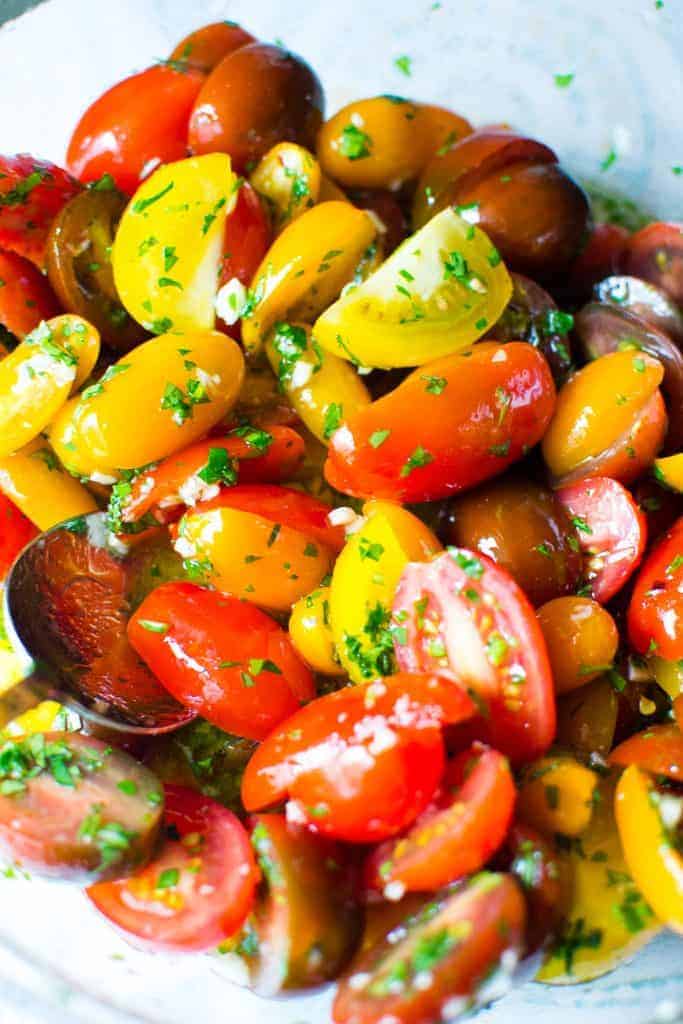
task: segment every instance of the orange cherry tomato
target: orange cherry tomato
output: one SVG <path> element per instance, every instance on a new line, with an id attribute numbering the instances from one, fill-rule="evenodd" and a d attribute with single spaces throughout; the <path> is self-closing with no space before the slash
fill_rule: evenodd
<path id="1" fill-rule="evenodd" d="M 407 377 L 394 391 L 350 416 L 331 439 L 325 470 L 326 479 L 337 489 L 347 494 L 414 502 L 434 500 L 465 489 L 499 473 L 540 440 L 552 416 L 556 392 L 546 359 L 527 343 L 479 343 L 468 353 L 459 353 L 422 366 Z M 420 423 L 419 440 L 414 427 Z"/>
<path id="2" fill-rule="evenodd" d="M 645 560 L 637 578 L 627 615 L 628 639 L 636 651 L 642 654 L 655 654 L 667 660 L 675 661 L 683 658 L 683 516 L 655 545 Z"/>
<path id="3" fill-rule="evenodd" d="M 647 280 L 658 286 L 668 293 L 679 305 L 683 305 L 683 224 L 677 223 L 655 222 L 645 227 L 630 237 L 623 260 L 625 273 Z"/>
<path id="4" fill-rule="evenodd" d="M 677 724 L 660 724 L 649 727 L 624 741 L 611 752 L 609 759 L 611 764 L 622 766 L 635 764 L 649 773 L 670 778 L 679 782 L 683 781 L 683 734 Z"/>
<path id="5" fill-rule="evenodd" d="M 168 583 L 154 589 L 141 604 L 128 623 L 128 637 L 133 647 L 169 692 L 185 706 L 225 731 L 248 739 L 263 740 L 274 727 L 298 710 L 301 704 L 316 697 L 312 675 L 294 651 L 287 633 L 273 620 L 260 610 L 236 598 L 189 583 Z"/>
<path id="6" fill-rule="evenodd" d="M 295 142 L 310 150 L 314 149 L 316 136 L 321 123 L 324 104 L 324 95 L 317 75 L 303 59 L 277 46 L 256 42 L 230 52 L 212 71 L 196 98 L 189 123 L 189 145 L 194 153 L 225 152 L 231 157 L 233 168 L 242 173 L 277 143 L 283 141 Z"/>
<path id="7" fill-rule="evenodd" d="M 33 524 L 14 504 L 10 499 L 0 492 L 0 581 L 4 579 L 13 563 L 24 547 L 38 535 L 40 531 Z"/>
<path id="8" fill-rule="evenodd" d="M 543 635 L 531 605 L 511 576 L 487 557 L 463 548 L 451 548 L 428 563 L 408 563 L 401 576 L 393 606 L 394 642 L 398 664 L 403 671 L 437 673 L 475 694 L 482 711 L 479 736 L 517 763 L 533 759 L 548 748 L 555 733 L 555 706 L 552 676 Z"/>
<path id="9" fill-rule="evenodd" d="M 119 928 L 152 949 L 180 951 L 202 950 L 215 946 L 240 928 L 253 906 L 258 873 L 247 831 L 233 813 L 210 798 L 179 786 L 167 785 L 165 789 L 165 823 L 175 838 L 168 838 L 158 857 L 140 873 L 118 881 L 97 884 L 87 889 L 87 896 L 101 913 Z"/>
<path id="10" fill-rule="evenodd" d="M 34 158 L 27 153 L 14 156 L 0 156 L 0 247 L 17 253 L 42 268 L 45 260 L 45 248 L 52 221 L 69 199 L 80 191 L 81 186 L 71 175 L 57 165 Z"/>
<path id="11" fill-rule="evenodd" d="M 161 164 L 179 160 L 187 156 L 187 133 L 189 116 L 204 79 L 203 75 L 190 68 L 180 71 L 166 65 L 156 65 L 119 82 L 93 102 L 82 116 L 71 138 L 67 153 L 67 166 L 80 181 L 92 182 L 109 173 L 121 191 L 131 195 L 144 177 Z"/>
<path id="12" fill-rule="evenodd" d="M 483 868 L 505 839 L 511 822 L 516 796 L 515 784 L 506 758 L 494 750 L 477 744 L 463 752 L 448 765 L 435 802 L 403 836 L 380 845 L 369 857 L 364 869 L 365 885 L 370 892 L 384 891 L 397 883 L 407 891 L 434 891 L 460 878 Z"/>
<path id="13" fill-rule="evenodd" d="M 556 692 L 562 694 L 583 686 L 610 669 L 616 654 L 619 641 L 619 633 L 611 615 L 595 601 L 585 597 L 575 596 L 558 597 L 544 605 L 536 612 L 547 645 Z"/>
<path id="14" fill-rule="evenodd" d="M 30 261 L 14 252 L 0 252 L 0 327 L 14 336 L 20 341 L 43 320 L 49 320 L 59 314 L 59 305 L 47 279 Z"/>
<path id="15" fill-rule="evenodd" d="M 403 831 L 428 805 L 441 779 L 445 763 L 441 724 L 461 721 L 471 716 L 474 706 L 465 693 L 448 682 L 435 677 L 400 674 L 379 681 L 343 689 L 313 701 L 281 725 L 258 748 L 246 768 L 242 785 L 242 799 L 247 810 L 258 810 L 272 805 L 289 796 L 288 814 L 293 820 L 314 825 L 321 834 L 351 842 L 376 842 Z"/>
<path id="16" fill-rule="evenodd" d="M 647 521 L 630 494 L 619 482 L 606 476 L 595 476 L 580 480 L 555 492 L 558 498 L 567 511 L 575 527 L 584 557 L 584 577 L 593 598 L 603 604 L 608 602 L 623 586 L 641 561 L 647 541 Z"/>
<path id="17" fill-rule="evenodd" d="M 224 20 L 201 27 L 192 32 L 180 41 L 170 55 L 170 62 L 177 62 L 181 67 L 189 66 L 205 73 L 209 72 L 228 54 L 240 47 L 256 41 L 254 37 L 235 22 Z"/>

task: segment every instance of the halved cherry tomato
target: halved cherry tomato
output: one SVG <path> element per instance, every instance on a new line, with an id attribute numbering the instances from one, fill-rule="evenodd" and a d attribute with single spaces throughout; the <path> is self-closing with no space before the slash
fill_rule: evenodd
<path id="1" fill-rule="evenodd" d="M 519 764 L 546 751 L 555 734 L 555 712 L 553 682 L 545 642 L 533 609 L 521 589 L 507 572 L 485 556 L 462 548 L 452 548 L 429 563 L 410 563 L 402 573 L 393 607 L 394 641 L 398 663 L 403 672 L 436 672 L 474 693 L 483 710 L 480 736 Z"/>
<path id="2" fill-rule="evenodd" d="M 638 277 L 618 274 L 611 274 L 595 286 L 594 295 L 599 302 L 622 310 L 638 318 L 648 326 L 652 326 L 668 335 L 679 345 L 683 340 L 683 314 L 675 302 L 659 287 Z"/>
<path id="3" fill-rule="evenodd" d="M 127 630 L 130 643 L 165 687 L 182 704 L 225 731 L 248 739 L 262 740 L 282 721 L 297 711 L 301 704 L 316 697 L 313 676 L 294 651 L 287 634 L 277 623 L 257 608 L 236 598 L 189 583 L 166 583 L 152 591 L 130 619 Z"/>
<path id="4" fill-rule="evenodd" d="M 0 490 L 41 530 L 46 530 L 66 520 L 97 511 L 97 505 L 92 494 L 75 478 L 63 469 L 45 439 L 40 435 L 27 445 L 12 454 L 0 459 Z M 8 528 L 7 534 L 1 533 L 0 548 L 12 536 L 11 524 L 2 523 L 2 512 L 0 511 L 1 530 Z M 0 554 L 0 572 L 2 569 L 2 558 Z"/>
<path id="5" fill-rule="evenodd" d="M 243 46 L 256 41 L 254 37 L 235 22 L 224 20 L 219 22 L 208 24 L 192 32 L 181 40 L 172 52 L 168 63 L 175 62 L 181 67 L 189 66 L 203 72 L 208 73 L 229 53 Z"/>
<path id="6" fill-rule="evenodd" d="M 256 751 L 245 771 L 241 795 L 247 810 L 266 808 L 290 796 L 289 813 L 293 819 L 313 826 L 325 835 L 353 842 L 374 842 L 392 836 L 409 826 L 428 805 L 443 774 L 444 752 L 441 727 L 444 722 L 456 723 L 472 716 L 473 704 L 463 691 L 436 677 L 400 674 L 384 680 L 344 689 L 317 699 L 279 726 Z"/>
<path id="7" fill-rule="evenodd" d="M 225 220 L 224 247 L 218 274 L 218 289 L 234 279 L 246 287 L 250 284 L 270 245 L 272 233 L 268 216 L 260 197 L 248 182 L 243 182 L 237 192 L 235 205 Z M 219 319 L 219 326 L 234 337 L 238 336 L 241 327 L 237 323 L 229 324 Z"/>
<path id="8" fill-rule="evenodd" d="M 43 320 L 47 320 L 57 315 L 59 311 L 58 301 L 44 275 L 27 259 L 17 253 L 0 251 L 0 327 L 14 336 L 20 341 Z"/>
<path id="9" fill-rule="evenodd" d="M 649 727 L 643 732 L 638 733 L 623 742 L 612 751 L 609 759 L 612 764 L 623 765 L 635 764 L 646 771 L 659 776 L 667 776 L 676 781 L 683 781 L 683 734 L 676 724 L 660 724 Z"/>
<path id="10" fill-rule="evenodd" d="M 586 478 L 557 491 L 557 496 L 572 519 L 585 557 L 584 576 L 592 597 L 602 604 L 607 603 L 622 587 L 641 561 L 647 540 L 647 524 L 644 514 L 638 507 L 630 494 L 618 481 L 604 475 Z"/>
<path id="11" fill-rule="evenodd" d="M 627 247 L 624 259 L 625 272 L 652 282 L 668 293 L 679 305 L 683 304 L 683 225 L 679 223 L 654 222 L 632 235 Z"/>
<path id="12" fill-rule="evenodd" d="M 344 493 L 413 502 L 432 500 L 463 490 L 502 471 L 541 438 L 551 418 L 555 401 L 555 387 L 545 358 L 527 343 L 480 343 L 469 352 L 449 356 L 416 369 L 394 391 L 351 416 L 332 437 L 324 474 L 330 483 Z M 415 423 L 420 422 L 419 443 L 415 431 Z"/>
<path id="13" fill-rule="evenodd" d="M 154 849 L 160 828 L 163 799 L 160 782 L 151 772 L 126 753 L 115 750 L 95 738 L 77 733 L 47 732 L 7 739 L 0 746 L 0 843 L 14 860 L 40 873 L 80 881 L 120 877 L 147 863 Z"/>
<path id="14" fill-rule="evenodd" d="M 627 623 L 629 639 L 635 650 L 642 654 L 656 654 L 664 659 L 675 661 L 683 657 L 683 518 L 680 518 L 664 537 L 659 540 L 646 559 L 637 578 L 627 616 Z"/>
<path id="15" fill-rule="evenodd" d="M 334 1024 L 376 1024 L 381 1021 L 397 1024 L 431 1024 L 435 1021 L 454 1019 L 467 1009 L 488 1002 L 486 981 L 492 978 L 508 981 L 523 951 L 526 914 L 524 899 L 516 883 L 510 875 L 482 873 L 453 889 L 447 889 L 432 898 L 358 958 L 340 984 L 333 1008 Z"/>
<path id="16" fill-rule="evenodd" d="M 166 803 L 164 818 L 169 835 L 160 856 L 141 873 L 120 881 L 95 885 L 87 890 L 87 895 L 99 911 L 126 934 L 156 949 L 172 950 L 181 952 L 205 949 L 216 945 L 241 927 L 253 904 L 258 872 L 246 830 L 233 813 L 209 798 L 179 786 L 167 785 L 165 789 Z"/>
<path id="17" fill-rule="evenodd" d="M 199 442 L 167 458 L 158 466 L 137 476 L 131 485 L 130 492 L 122 501 L 121 519 L 125 523 L 135 522 L 151 511 L 160 522 L 169 522 L 179 516 L 183 506 L 192 506 L 217 497 L 222 486 L 229 486 L 239 480 L 265 482 L 291 479 L 303 459 L 305 446 L 302 437 L 291 428 L 275 426 L 269 432 L 253 431 L 259 445 L 249 442 L 249 432 L 213 438 Z"/>
<path id="18" fill-rule="evenodd" d="M 55 164 L 34 158 L 27 153 L 14 156 L 0 156 L 0 247 L 19 253 L 42 269 L 44 262 L 46 241 L 53 220 L 67 201 L 80 191 L 81 185 L 64 170 Z"/>
<path id="19" fill-rule="evenodd" d="M 79 120 L 69 143 L 67 154 L 67 166 L 78 179 L 85 182 L 95 181 L 110 173 L 119 189 L 130 195 L 135 191 L 141 180 L 160 164 L 182 159 L 187 155 L 187 135 L 189 118 L 195 100 L 204 80 L 204 75 L 191 68 L 180 71 L 166 65 L 156 65 L 116 83 L 91 104 Z"/>
<path id="20" fill-rule="evenodd" d="M 403 836 L 380 845 L 371 855 L 365 865 L 365 885 L 371 891 L 387 891 L 387 887 L 401 886 L 407 891 L 434 891 L 468 874 L 481 870 L 505 839 L 512 817 L 516 794 L 515 785 L 506 758 L 496 751 L 476 743 L 468 750 L 464 751 L 448 765 L 435 802 Z"/>
<path id="21" fill-rule="evenodd" d="M 10 499 L 0 492 L 0 581 L 6 576 L 11 566 L 24 547 L 38 535 L 39 531 L 34 525 L 16 506 Z"/>
<path id="22" fill-rule="evenodd" d="M 330 587 L 322 586 L 302 598 L 292 607 L 288 628 L 291 641 L 296 651 L 313 670 L 323 675 L 346 675 L 346 671 L 336 654 L 334 639 L 330 623 Z"/>

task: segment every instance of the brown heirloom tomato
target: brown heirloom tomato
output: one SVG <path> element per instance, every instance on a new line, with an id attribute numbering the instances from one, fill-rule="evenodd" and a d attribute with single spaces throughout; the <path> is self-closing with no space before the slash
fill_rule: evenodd
<path id="1" fill-rule="evenodd" d="M 254 37 L 234 22 L 225 20 L 204 26 L 194 31 L 180 41 L 171 54 L 170 61 L 189 66 L 207 74 L 228 54 L 241 47 L 257 41 Z"/>
<path id="2" fill-rule="evenodd" d="M 683 225 L 679 223 L 656 222 L 648 225 L 633 235 L 629 241 L 624 258 L 624 269 L 626 273 L 649 281 L 663 289 L 678 305 L 683 305 Z"/>
<path id="3" fill-rule="evenodd" d="M 193 153 L 225 152 L 230 155 L 235 171 L 244 172 L 277 143 L 286 140 L 313 150 L 324 110 L 324 95 L 318 76 L 303 59 L 277 46 L 253 42 L 228 54 L 212 71 L 198 95 L 190 118 L 189 143 Z"/>

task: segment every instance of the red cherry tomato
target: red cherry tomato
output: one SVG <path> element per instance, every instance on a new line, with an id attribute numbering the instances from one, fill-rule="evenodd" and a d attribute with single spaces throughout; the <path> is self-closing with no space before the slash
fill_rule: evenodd
<path id="1" fill-rule="evenodd" d="M 13 563 L 24 547 L 38 535 L 40 531 L 33 524 L 13 503 L 10 499 L 0 492 L 0 581 L 4 579 Z"/>
<path id="2" fill-rule="evenodd" d="M 219 288 L 235 277 L 245 286 L 249 285 L 263 259 L 272 239 L 270 220 L 261 199 L 249 183 L 244 182 L 239 189 L 235 206 L 226 221 L 224 239 L 224 250 L 219 271 Z M 222 326 L 234 337 L 239 331 L 239 323 L 230 327 Z"/>
<path id="3" fill-rule="evenodd" d="M 263 740 L 274 727 L 297 711 L 301 704 L 316 697 L 313 676 L 296 654 L 287 634 L 274 620 L 254 606 L 238 599 L 191 583 L 176 582 L 164 584 L 150 592 L 128 623 L 128 637 L 133 647 L 168 691 L 181 703 L 225 731 L 248 739 Z"/>
<path id="4" fill-rule="evenodd" d="M 83 182 L 95 181 L 108 172 L 122 192 L 132 195 L 142 179 L 160 164 L 182 159 L 187 155 L 187 132 L 190 113 L 204 79 L 202 74 L 193 69 L 179 71 L 165 65 L 157 65 L 122 80 L 94 101 L 82 116 L 72 136 L 67 153 L 67 164 L 72 173 Z"/>
<path id="5" fill-rule="evenodd" d="M 627 624 L 630 643 L 638 653 L 656 654 L 667 660 L 677 660 L 683 658 L 683 517 L 681 517 L 667 533 L 657 543 L 646 558 L 637 578 L 627 616 Z"/>
<path id="6" fill-rule="evenodd" d="M 165 821 L 169 838 L 157 859 L 141 872 L 126 879 L 94 885 L 87 890 L 87 895 L 99 911 L 128 935 L 155 949 L 181 951 L 201 950 L 214 946 L 240 929 L 253 904 L 258 873 L 247 831 L 233 813 L 210 798 L 179 786 L 165 786 Z"/>
<path id="7" fill-rule="evenodd" d="M 331 510 L 328 505 L 303 492 L 271 484 L 240 484 L 234 487 L 225 488 L 217 498 L 199 504 L 194 511 L 200 513 L 216 507 L 227 507 L 249 512 L 307 535 L 336 552 L 340 551 L 345 542 L 343 527 L 331 526 L 326 518 Z"/>
<path id="8" fill-rule="evenodd" d="M 365 866 L 365 884 L 370 891 L 386 891 L 386 886 L 396 882 L 408 891 L 434 891 L 466 875 L 480 870 L 504 841 L 511 822 L 516 796 L 515 784 L 506 758 L 494 750 L 476 744 L 452 761 L 448 766 L 434 805 L 421 816 L 405 835 L 381 845 L 372 853 Z"/>
<path id="9" fill-rule="evenodd" d="M 13 252 L 0 252 L 0 321 L 0 325 L 20 340 L 43 320 L 47 320 L 59 314 L 60 307 L 47 279 L 29 260 Z"/>
<path id="10" fill-rule="evenodd" d="M 571 291 L 581 296 L 589 295 L 594 285 L 603 279 L 619 272 L 622 262 L 624 252 L 630 236 L 626 229 L 617 224 L 597 224 L 592 230 L 585 246 L 572 267 L 569 277 L 569 283 Z"/>
<path id="11" fill-rule="evenodd" d="M 628 244 L 624 257 L 624 273 L 647 280 L 665 290 L 679 305 L 683 305 L 683 224 L 677 223 L 656 222 L 648 225 L 633 235 Z"/>
<path id="12" fill-rule="evenodd" d="M 450 356 L 417 369 L 389 394 L 352 415 L 332 437 L 324 473 L 332 486 L 347 494 L 414 502 L 434 500 L 463 490 L 501 472 L 540 440 L 551 418 L 555 403 L 555 386 L 545 357 L 527 343 L 512 342 L 508 344 L 480 343 L 469 353 Z"/>
<path id="13" fill-rule="evenodd" d="M 635 764 L 646 771 L 656 775 L 662 775 L 683 783 L 683 734 L 677 724 L 660 724 L 649 727 L 643 732 L 638 733 L 623 742 L 612 751 L 609 758 L 610 763 L 621 766 Z"/>
<path id="14" fill-rule="evenodd" d="M 255 752 L 244 773 L 241 796 L 247 810 L 259 810 L 290 796 L 289 813 L 295 820 L 315 826 L 323 834 L 350 842 L 375 842 L 394 835 L 410 825 L 428 805 L 443 774 L 444 758 L 441 724 L 461 721 L 473 714 L 473 705 L 465 693 L 447 681 L 436 678 L 400 674 L 383 680 L 341 690 L 317 699 L 279 726 Z"/>
<path id="15" fill-rule="evenodd" d="M 175 61 L 182 65 L 188 65 L 207 73 L 229 53 L 242 46 L 254 42 L 256 38 L 233 22 L 225 20 L 200 27 L 180 41 L 171 54 L 170 60 Z"/>
<path id="16" fill-rule="evenodd" d="M 452 548 L 429 563 L 408 563 L 401 576 L 393 605 L 393 620 L 398 628 L 394 638 L 399 667 L 406 672 L 436 673 L 458 683 L 485 705 L 479 735 L 517 763 L 539 757 L 551 744 L 555 729 L 555 708 L 553 683 L 545 642 L 532 607 L 509 573 L 486 556 L 461 548 Z"/>
<path id="17" fill-rule="evenodd" d="M 622 587 L 641 561 L 647 540 L 647 520 L 629 492 L 617 481 L 608 477 L 597 476 L 586 478 L 556 491 L 556 495 L 572 519 L 585 557 L 584 579 L 590 586 L 590 596 L 601 603 L 607 603 Z"/>
<path id="18" fill-rule="evenodd" d="M 16 252 L 42 268 L 44 264 L 46 242 L 53 220 L 67 202 L 80 191 L 81 186 L 65 170 L 50 162 L 38 160 L 26 153 L 13 156 L 0 156 L 0 247 Z"/>
<path id="19" fill-rule="evenodd" d="M 250 444 L 247 438 L 234 435 L 212 438 L 190 446 L 162 461 L 157 468 L 141 474 L 132 482 L 130 494 L 125 500 L 121 516 L 123 523 L 135 522 L 151 511 L 160 522 L 168 522 L 178 517 L 185 506 L 216 496 L 220 487 L 239 479 L 245 482 L 277 481 L 291 479 L 304 457 L 305 445 L 300 435 L 290 428 L 275 426 L 268 432 L 271 439 L 267 446 Z"/>

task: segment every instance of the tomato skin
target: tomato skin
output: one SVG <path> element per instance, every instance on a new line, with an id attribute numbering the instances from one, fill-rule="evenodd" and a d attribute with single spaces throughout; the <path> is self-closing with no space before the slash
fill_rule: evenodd
<path id="1" fill-rule="evenodd" d="M 20 340 L 43 320 L 47 320 L 59 314 L 59 305 L 49 283 L 30 261 L 17 253 L 0 251 L 0 279 L 3 283 L 0 293 L 0 325 Z"/>
<path id="2" fill-rule="evenodd" d="M 516 795 L 515 784 L 506 759 L 496 751 L 475 743 L 470 749 L 464 751 L 447 766 L 436 801 L 403 836 L 382 844 L 370 855 L 365 865 L 365 883 L 369 892 L 379 892 L 396 881 L 408 891 L 434 891 L 468 874 L 481 870 L 505 839 L 512 818 Z"/>
<path id="3" fill-rule="evenodd" d="M 354 842 L 376 842 L 402 831 L 427 807 L 443 774 L 444 756 L 441 725 L 445 721 L 457 722 L 471 716 L 474 705 L 463 691 L 437 678 L 402 674 L 369 684 L 346 688 L 313 701 L 275 730 L 256 751 L 245 771 L 241 794 L 246 810 L 256 810 L 273 805 L 289 794 L 289 812 L 299 823 L 307 823 L 329 837 Z"/>
<path id="4" fill-rule="evenodd" d="M 683 781 L 683 735 L 677 724 L 661 724 L 652 726 L 624 741 L 611 752 L 609 759 L 611 764 L 623 766 L 634 764 L 652 774 L 669 777 L 675 781 Z"/>
<path id="5" fill-rule="evenodd" d="M 297 656 L 284 630 L 264 613 L 249 604 L 190 583 L 167 583 L 153 590 L 130 619 L 127 632 L 131 644 L 166 688 L 185 706 L 225 731 L 249 739 L 262 740 L 281 722 L 296 712 L 302 703 L 316 697 L 313 676 Z"/>
<path id="6" fill-rule="evenodd" d="M 627 625 L 629 640 L 634 649 L 641 654 L 654 653 L 667 660 L 675 661 L 683 657 L 683 516 L 674 525 L 657 543 L 647 557 L 638 575 L 627 614 Z"/>
<path id="7" fill-rule="evenodd" d="M 606 476 L 586 477 L 557 491 L 557 497 L 574 521 L 579 523 L 577 534 L 586 560 L 584 572 L 586 581 L 590 583 L 592 597 L 604 605 L 621 589 L 642 559 L 648 535 L 646 518 L 629 493 L 618 481 Z"/>
<path id="8" fill-rule="evenodd" d="M 624 257 L 624 269 L 626 273 L 649 281 L 666 291 L 679 305 L 683 304 L 683 225 L 678 223 L 654 222 L 648 225 L 631 236 Z"/>
<path id="9" fill-rule="evenodd" d="M 409 502 L 431 501 L 459 492 L 499 473 L 540 440 L 553 414 L 556 390 L 546 360 L 531 344 L 514 342 L 506 345 L 478 343 L 469 354 L 456 354 L 428 364 L 413 372 L 392 392 L 349 417 L 344 426 L 332 436 L 325 469 L 326 479 L 337 489 L 357 497 L 369 496 Z M 438 380 L 439 394 L 427 391 L 431 378 Z M 420 422 L 420 446 L 416 446 L 415 422 Z M 372 444 L 386 430 L 391 431 L 378 446 Z"/>
<path id="10" fill-rule="evenodd" d="M 463 549 L 452 548 L 428 564 L 411 563 L 403 570 L 393 607 L 393 621 L 403 629 L 404 637 L 395 640 L 397 662 L 404 672 L 435 672 L 467 689 L 471 688 L 489 710 L 475 725 L 475 735 L 508 756 L 515 764 L 532 759 L 547 750 L 555 734 L 555 706 L 552 676 L 543 635 L 530 603 L 510 575 L 486 556 Z"/>
<path id="11" fill-rule="evenodd" d="M 242 46 L 256 41 L 255 37 L 235 23 L 224 21 L 219 21 L 197 29 L 182 39 L 171 53 L 170 60 L 195 68 L 202 72 L 208 73 L 229 53 Z"/>
<path id="12" fill-rule="evenodd" d="M 253 904 L 258 873 L 248 836 L 243 826 L 231 812 L 210 798 L 179 786 L 166 785 L 165 824 L 180 833 L 180 839 L 168 839 L 158 859 L 137 875 L 119 881 L 91 886 L 86 894 L 98 910 L 129 937 L 152 949 L 186 952 L 206 949 L 217 944 L 240 928 Z M 178 885 L 159 890 L 156 883 L 161 871 L 175 868 L 181 872 Z M 192 840 L 197 834 L 204 840 L 195 846 Z"/>
<path id="13" fill-rule="evenodd" d="M 594 226 L 583 249 L 571 268 L 569 282 L 572 292 L 584 297 L 588 296 L 593 286 L 606 277 L 618 273 L 630 235 L 627 229 L 616 224 L 602 223 Z"/>
<path id="14" fill-rule="evenodd" d="M 34 158 L 28 154 L 19 154 L 14 156 L 0 156 L 0 247 L 25 257 L 40 268 L 44 265 L 46 243 L 52 221 L 69 199 L 78 193 L 82 186 L 66 171 L 52 163 Z"/>
<path id="15" fill-rule="evenodd" d="M 182 72 L 165 65 L 156 65 L 116 83 L 91 104 L 81 117 L 70 140 L 67 153 L 67 166 L 74 176 L 84 182 L 96 181 L 106 173 L 111 175 L 119 189 L 129 195 L 133 193 L 144 176 L 159 164 L 179 160 L 187 155 L 187 125 L 192 107 L 205 77 L 191 68 Z"/>
<path id="16" fill-rule="evenodd" d="M 235 207 L 226 219 L 224 243 L 224 250 L 219 270 L 218 288 L 235 278 L 245 286 L 249 285 L 264 257 L 273 238 L 269 217 L 260 197 L 248 182 L 244 182 L 238 191 Z M 242 331 L 239 323 L 228 326 L 219 318 L 218 325 L 233 337 L 238 337 Z"/>
<path id="17" fill-rule="evenodd" d="M 34 525 L 16 506 L 10 499 L 0 492 L 0 581 L 4 579 L 13 563 L 24 547 L 36 537 L 40 532 Z"/>
<path id="18" fill-rule="evenodd" d="M 548 935 L 559 930 L 564 919 L 571 893 L 571 879 L 566 866 L 553 842 L 525 824 L 515 822 L 509 833 L 505 851 L 510 859 L 508 870 L 517 878 L 524 892 L 529 912 L 527 938 L 531 951 L 542 944 Z"/>
<path id="19" fill-rule="evenodd" d="M 613 663 L 619 644 L 619 631 L 610 613 L 594 600 L 580 596 L 564 596 L 548 602 L 538 609 L 537 615 L 545 638 L 552 669 L 556 693 L 563 694 L 584 686 L 605 672 L 606 668 Z"/>

